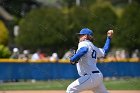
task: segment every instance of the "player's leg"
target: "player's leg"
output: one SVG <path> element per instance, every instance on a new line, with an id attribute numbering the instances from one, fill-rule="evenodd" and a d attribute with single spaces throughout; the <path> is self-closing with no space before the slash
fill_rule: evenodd
<path id="1" fill-rule="evenodd" d="M 69 85 L 66 92 L 69 93 L 78 93 L 85 90 L 91 89 L 93 87 L 91 81 L 91 75 L 85 75 L 87 76 L 83 76 L 79 78 Z"/>
<path id="2" fill-rule="evenodd" d="M 103 83 L 100 83 L 99 86 L 97 86 L 94 90 L 93 89 L 94 93 L 108 93 Z"/>
<path id="3" fill-rule="evenodd" d="M 102 73 L 97 73 L 99 74 L 93 74 L 92 77 L 94 81 L 93 86 L 94 84 L 94 88 L 92 89 L 93 93 L 108 93 L 103 83 L 103 77 Z"/>

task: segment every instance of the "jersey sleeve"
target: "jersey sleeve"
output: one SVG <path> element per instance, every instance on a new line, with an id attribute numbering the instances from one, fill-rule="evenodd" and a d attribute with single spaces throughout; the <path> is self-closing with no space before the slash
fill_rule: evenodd
<path id="1" fill-rule="evenodd" d="M 76 61 L 77 61 L 84 55 L 88 52 L 88 48 L 86 47 L 82 47 L 77 51 L 78 52 L 69 59 L 73 62 Z"/>
<path id="2" fill-rule="evenodd" d="M 86 42 L 80 42 L 78 45 L 78 50 L 83 47 L 87 47 L 88 49 L 88 44 L 87 46 Z"/>
<path id="3" fill-rule="evenodd" d="M 98 48 L 96 50 L 97 52 L 97 56 L 98 58 L 103 57 L 105 56 L 105 52 L 104 49 L 100 48 Z"/>
<path id="4" fill-rule="evenodd" d="M 107 53 L 108 52 L 110 48 L 111 38 L 109 37 L 107 37 L 105 44 L 103 48 L 105 52 L 106 55 Z"/>
<path id="5" fill-rule="evenodd" d="M 88 48 L 85 42 L 80 42 L 78 46 L 78 48 L 76 54 L 72 55 L 74 56 L 69 59 L 73 62 L 76 61 L 77 61 L 84 55 L 88 52 Z"/>

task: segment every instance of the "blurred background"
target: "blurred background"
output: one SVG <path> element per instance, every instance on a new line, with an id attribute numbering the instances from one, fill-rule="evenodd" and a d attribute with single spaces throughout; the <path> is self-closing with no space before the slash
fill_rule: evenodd
<path id="1" fill-rule="evenodd" d="M 94 34 L 95 41 L 92 42 L 99 47 L 103 47 L 106 37 L 106 32 L 110 29 L 114 29 L 114 37 L 112 41 L 112 45 L 110 53 L 107 55 L 111 58 L 110 60 L 117 58 L 116 60 L 120 60 L 122 58 L 136 58 L 135 62 L 139 56 L 140 42 L 140 26 L 139 28 L 140 14 L 140 4 L 139 0 L 11 0 L 1 0 L 0 3 L 0 49 L 1 55 L 0 53 L 0 58 L 9 58 L 14 51 L 14 47 L 18 49 L 19 55 L 24 54 L 23 52 L 25 49 L 28 53 L 32 54 L 39 50 L 43 53 L 45 57 L 52 56 L 53 53 L 57 53 L 58 58 L 63 58 L 64 54 L 71 48 L 77 48 L 78 39 L 75 34 L 80 31 L 83 27 L 87 27 L 93 30 Z"/>
<path id="2" fill-rule="evenodd" d="M 68 59 L 71 54 L 71 49 L 77 49 L 78 39 L 75 34 L 75 33 L 79 32 L 82 28 L 87 27 L 94 31 L 94 39 L 93 44 L 99 47 L 103 47 L 104 43 L 106 39 L 106 32 L 110 29 L 114 29 L 114 36 L 112 40 L 111 47 L 110 51 L 105 58 L 98 59 L 99 64 L 98 65 L 101 70 L 105 75 L 105 77 L 118 77 L 122 76 L 127 77 L 139 77 L 140 75 L 140 40 L 140 24 L 139 26 L 140 18 L 140 0 L 0 0 L 0 70 L 0 80 L 12 80 L 16 81 L 18 79 L 55 79 L 69 79 L 78 77 L 75 67 L 71 66 Z M 64 68 L 67 69 L 65 72 L 66 73 L 70 72 L 70 75 L 64 74 Z M 108 69 L 108 72 L 104 70 L 104 69 Z M 55 69 L 59 70 L 57 73 Z"/>

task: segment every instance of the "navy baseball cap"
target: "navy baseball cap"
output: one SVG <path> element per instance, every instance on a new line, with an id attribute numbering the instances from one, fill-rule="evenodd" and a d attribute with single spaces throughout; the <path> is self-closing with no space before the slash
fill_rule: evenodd
<path id="1" fill-rule="evenodd" d="M 84 28 L 80 31 L 81 32 L 76 34 L 81 35 L 89 35 L 93 36 L 93 34 L 92 30 L 91 30 L 87 28 Z"/>

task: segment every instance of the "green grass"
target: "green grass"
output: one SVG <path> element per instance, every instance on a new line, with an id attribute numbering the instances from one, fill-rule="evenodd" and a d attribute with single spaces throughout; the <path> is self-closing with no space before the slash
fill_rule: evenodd
<path id="1" fill-rule="evenodd" d="M 107 88 L 107 89 L 112 90 L 140 90 L 140 79 L 125 79 L 121 80 L 116 80 L 108 81 L 104 82 L 104 83 Z"/>
<path id="2" fill-rule="evenodd" d="M 37 81 L 36 83 L 32 83 L 28 81 L 29 82 L 18 82 L 12 83 L 13 82 L 8 83 L 10 82 L 6 83 L 0 83 L 0 90 L 66 90 L 67 86 L 74 80 L 50 80 L 48 81 Z M 104 83 L 107 88 L 107 89 L 112 90 L 140 90 L 140 78 L 138 79 L 126 79 L 114 80 L 104 81 Z"/>
<path id="3" fill-rule="evenodd" d="M 8 83 L 4 83 L 0 84 L 0 90 L 55 90 L 53 89 L 58 90 L 65 90 L 67 87 L 73 80 L 50 80 L 48 81 L 38 81 L 34 83 L 31 83 L 31 81 L 29 82 L 30 81 L 26 82 L 17 82 L 13 83 L 13 82 Z"/>

